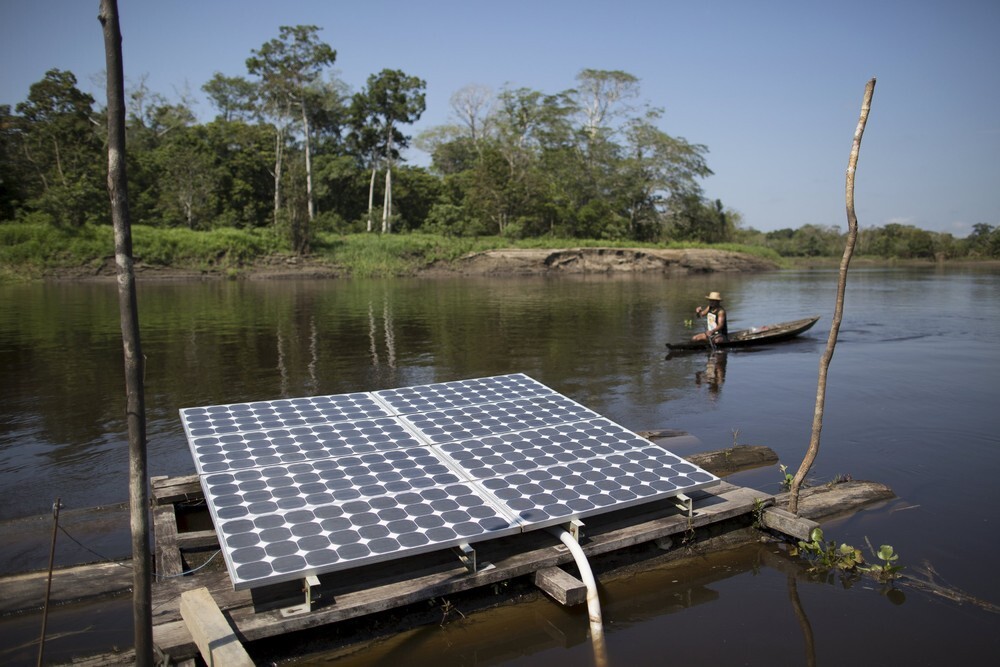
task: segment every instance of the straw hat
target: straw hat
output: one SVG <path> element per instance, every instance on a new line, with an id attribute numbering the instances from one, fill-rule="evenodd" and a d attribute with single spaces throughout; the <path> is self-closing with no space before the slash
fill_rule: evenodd
<path id="1" fill-rule="evenodd" d="M 720 301 L 720 303 L 722 299 L 720 293 L 716 291 L 714 291 L 709 293 L 709 294 L 706 298 L 711 301 Z"/>

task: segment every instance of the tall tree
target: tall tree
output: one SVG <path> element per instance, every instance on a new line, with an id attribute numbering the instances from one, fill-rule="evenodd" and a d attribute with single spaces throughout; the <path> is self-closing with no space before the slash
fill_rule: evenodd
<path id="1" fill-rule="evenodd" d="M 577 76 L 577 85 L 572 94 L 584 118 L 583 128 L 587 136 L 593 139 L 603 130 L 607 129 L 610 122 L 620 114 L 625 112 L 628 108 L 618 108 L 621 102 L 639 96 L 639 79 L 633 75 L 619 70 L 612 71 L 589 69 L 584 69 Z"/>
<path id="2" fill-rule="evenodd" d="M 252 53 L 245 63 L 250 74 L 260 77 L 263 96 L 276 120 L 275 214 L 277 219 L 280 207 L 281 162 L 284 134 L 294 121 L 301 121 L 304 146 L 308 222 L 305 230 L 293 227 L 293 239 L 300 253 L 307 248 L 309 239 L 308 226 L 315 217 L 312 181 L 310 116 L 308 91 L 321 80 L 324 69 L 333 65 L 337 52 L 318 38 L 319 27 L 309 25 L 293 26 L 282 26 L 279 30 L 279 38 L 270 40 Z"/>
<path id="3" fill-rule="evenodd" d="M 76 77 L 70 72 L 53 69 L 46 72 L 43 80 L 31 85 L 27 100 L 16 105 L 23 127 L 21 148 L 26 162 L 31 165 L 30 175 L 36 182 L 34 207 L 49 213 L 56 222 L 81 226 L 99 210 L 101 195 L 101 173 L 99 168 L 102 140 L 98 133 L 98 119 L 93 111 L 94 99 L 76 88 Z"/>
<path id="4" fill-rule="evenodd" d="M 258 89 L 253 83 L 242 77 L 231 77 L 225 76 L 219 72 L 215 72 L 212 78 L 201 87 L 219 112 L 219 119 L 226 121 L 242 120 L 247 121 L 252 120 L 256 114 L 258 103 Z"/>
<path id="5" fill-rule="evenodd" d="M 418 77 L 410 76 L 399 70 L 384 69 L 379 74 L 369 76 L 365 90 L 355 95 L 352 104 L 355 133 L 360 137 L 358 144 L 368 147 L 372 161 L 384 160 L 386 165 L 386 175 L 383 210 L 382 233 L 391 232 L 392 201 L 391 176 L 393 162 L 399 159 L 399 150 L 409 145 L 410 137 L 404 135 L 399 126 L 418 121 L 426 107 L 425 94 L 426 82 Z M 373 173 L 369 197 L 369 232 L 371 227 L 371 210 L 373 202 L 374 178 L 377 163 L 372 165 Z"/>
<path id="6" fill-rule="evenodd" d="M 450 104 L 454 114 L 465 129 L 468 137 L 474 145 L 478 144 L 481 140 L 490 135 L 496 100 L 493 92 L 489 87 L 475 84 L 468 84 L 457 91 L 450 97 Z"/>
<path id="7" fill-rule="evenodd" d="M 13 114 L 10 105 L 0 105 L 0 174 L 4 174 L 0 180 L 0 220 L 6 220 L 13 219 L 16 210 L 24 199 L 28 190 L 24 182 L 25 178 L 24 162 L 19 147 L 22 142 L 22 125 L 19 118 Z"/>

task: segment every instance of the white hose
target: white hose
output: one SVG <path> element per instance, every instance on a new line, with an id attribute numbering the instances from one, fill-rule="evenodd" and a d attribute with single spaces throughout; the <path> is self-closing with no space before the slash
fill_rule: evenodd
<path id="1" fill-rule="evenodd" d="M 596 581 L 586 557 L 580 545 L 567 530 L 559 526 L 554 526 L 547 529 L 552 533 L 557 536 L 568 548 L 573 556 L 587 591 L 587 600 L 592 642 L 595 658 L 595 667 L 606 667 L 607 663 L 606 645 L 604 639 L 602 615 Z"/>

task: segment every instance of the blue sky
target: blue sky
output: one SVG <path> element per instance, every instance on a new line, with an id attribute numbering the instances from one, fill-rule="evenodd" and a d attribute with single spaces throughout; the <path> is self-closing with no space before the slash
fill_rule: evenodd
<path id="1" fill-rule="evenodd" d="M 174 100 L 186 92 L 202 100 L 196 111 L 206 121 L 214 115 L 199 89 L 215 72 L 246 76 L 245 59 L 285 25 L 311 24 L 322 27 L 321 38 L 337 50 L 336 74 L 354 91 L 362 88 L 369 75 L 390 67 L 427 80 L 427 111 L 411 133 L 449 122 L 451 94 L 467 84 L 526 87 L 552 94 L 572 87 L 580 69 L 622 70 L 640 78 L 641 99 L 665 110 L 662 130 L 708 147 L 708 164 L 716 174 L 702 181 L 705 194 L 742 213 L 745 225 L 764 231 L 811 224 L 845 227 L 845 172 L 866 81 L 878 79 L 857 173 L 856 206 L 862 228 L 895 222 L 965 236 L 976 222 L 1000 225 L 1000 3 L 995 0 L 788 2 L 637 0 L 606 2 L 555 0 L 488 2 L 441 0 L 286 0 L 120 0 L 126 77 Z M 0 104 L 17 104 L 50 67 L 74 72 L 82 89 L 101 100 L 104 59 L 98 0 L 0 0 Z M 426 164 L 426 156 L 410 152 L 411 163 Z"/>

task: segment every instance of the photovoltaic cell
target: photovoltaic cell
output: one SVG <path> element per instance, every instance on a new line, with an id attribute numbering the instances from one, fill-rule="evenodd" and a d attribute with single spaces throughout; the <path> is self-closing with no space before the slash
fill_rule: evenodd
<path id="1" fill-rule="evenodd" d="M 256 587 L 531 530 L 692 491 L 718 482 L 717 478 L 521 373 L 380 391 L 181 409 L 181 418 L 235 588 Z"/>

